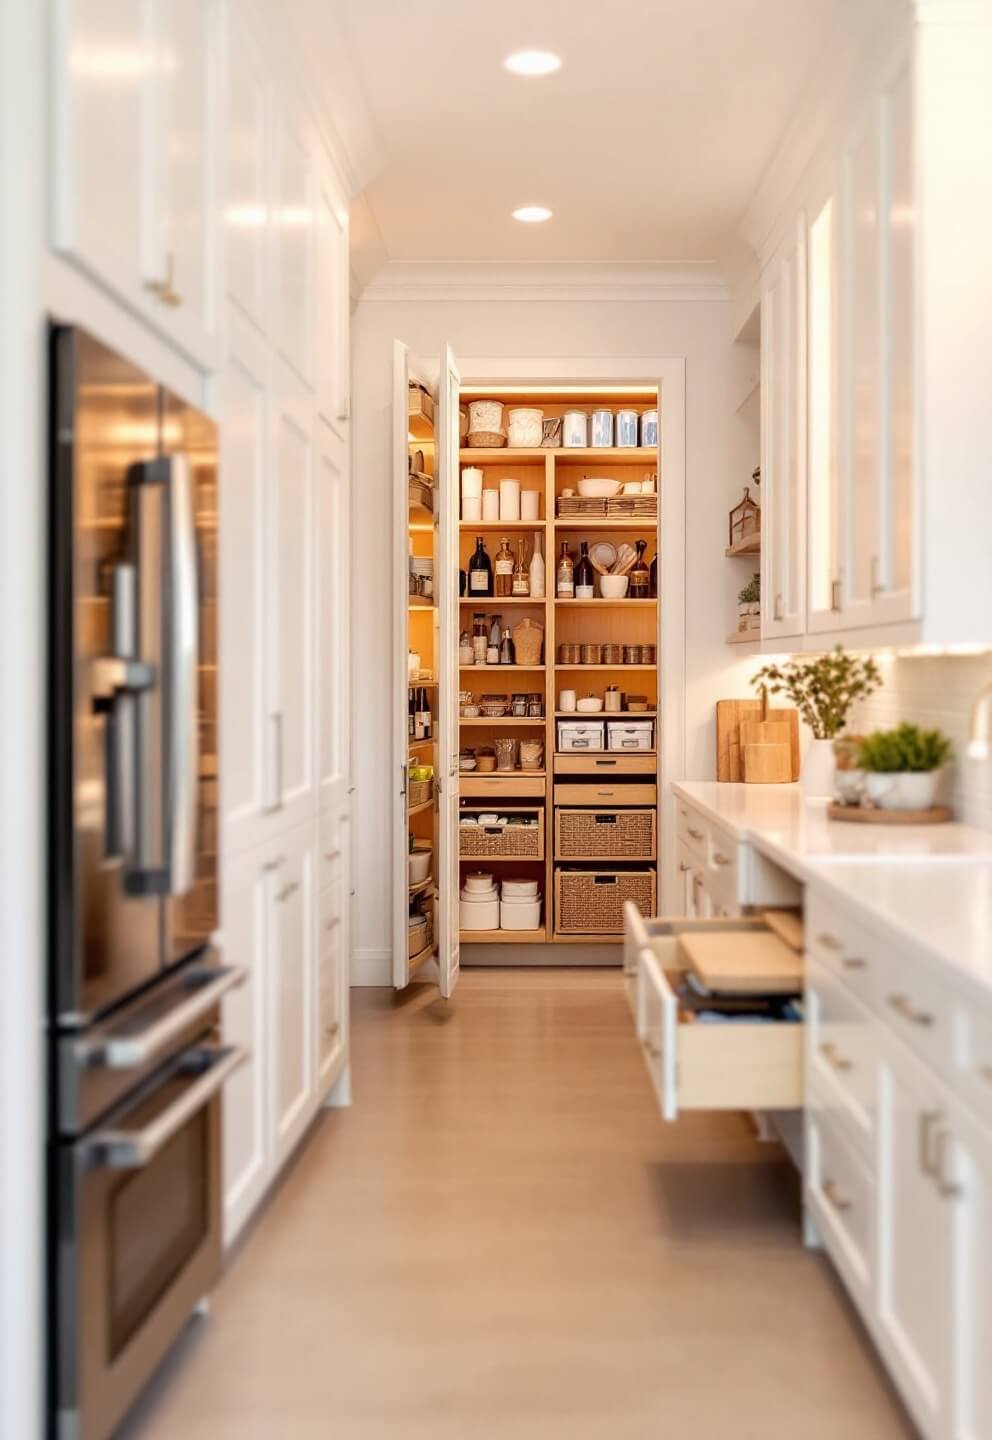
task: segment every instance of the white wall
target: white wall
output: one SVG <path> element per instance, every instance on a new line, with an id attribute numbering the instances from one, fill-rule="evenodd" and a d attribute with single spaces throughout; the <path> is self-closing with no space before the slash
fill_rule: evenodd
<path id="1" fill-rule="evenodd" d="M 392 822 L 388 707 L 391 597 L 387 524 L 391 513 L 391 448 L 392 342 L 401 338 L 415 355 L 435 356 L 446 339 L 458 354 L 489 357 L 604 357 L 635 357 L 684 356 L 686 361 L 686 775 L 702 779 L 714 775 L 713 705 L 717 698 L 745 693 L 746 676 L 754 666 L 741 662 L 724 642 L 736 618 L 735 595 L 751 573 L 742 562 L 724 559 L 727 515 L 754 467 L 753 440 L 748 424 L 734 415 L 746 360 L 731 344 L 729 299 L 712 293 L 701 299 L 578 299 L 575 292 L 513 297 L 443 299 L 435 285 L 422 299 L 395 296 L 377 285 L 363 295 L 354 317 L 353 340 L 353 573 L 354 597 L 353 690 L 355 698 L 354 780 L 357 786 L 354 882 L 356 889 L 353 979 L 356 983 L 388 983 L 385 961 L 389 953 L 389 828 Z"/>

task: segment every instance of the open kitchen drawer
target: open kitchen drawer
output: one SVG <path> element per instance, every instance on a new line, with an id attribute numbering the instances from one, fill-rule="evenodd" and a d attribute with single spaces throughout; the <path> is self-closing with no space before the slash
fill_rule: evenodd
<path id="1" fill-rule="evenodd" d="M 678 993 L 691 966 L 683 941 L 690 934 L 726 935 L 731 952 L 735 935 L 746 939 L 751 949 L 767 935 L 768 970 L 776 969 L 781 942 L 761 917 L 718 920 L 644 919 L 631 903 L 625 907 L 625 944 L 629 958 L 636 956 L 635 1025 L 664 1119 L 675 1120 L 681 1110 L 767 1110 L 796 1108 L 802 1106 L 804 1025 L 796 1021 L 736 1018 L 724 1023 L 705 1023 Z M 740 996 L 752 995 L 758 986 L 743 981 Z"/>

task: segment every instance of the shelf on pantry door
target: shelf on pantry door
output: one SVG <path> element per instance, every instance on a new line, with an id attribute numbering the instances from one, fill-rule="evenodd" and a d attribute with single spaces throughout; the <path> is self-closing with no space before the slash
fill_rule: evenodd
<path id="1" fill-rule="evenodd" d="M 460 521 L 460 530 L 467 533 L 482 531 L 508 531 L 530 532 L 536 529 L 543 529 L 546 522 L 540 518 L 532 520 L 496 521 Z"/>
<path id="2" fill-rule="evenodd" d="M 434 955 L 433 941 L 427 946 L 408 960 L 408 971 L 411 974 Z"/>
<path id="3" fill-rule="evenodd" d="M 422 881 L 408 886 L 408 892 L 411 899 L 416 897 L 418 898 L 428 893 L 434 891 L 434 878 L 429 876 Z"/>
<path id="4" fill-rule="evenodd" d="M 583 599 L 557 598 L 555 603 L 560 606 L 572 608 L 612 608 L 616 609 L 641 608 L 656 606 L 659 601 L 655 598 L 641 599 L 637 598 L 603 599 L 605 598 Z"/>
<path id="5" fill-rule="evenodd" d="M 408 598 L 408 606 L 410 609 L 431 610 L 435 609 L 435 600 L 422 597 L 415 597 L 411 595 Z"/>
<path id="6" fill-rule="evenodd" d="M 433 798 L 430 799 L 415 806 L 409 807 L 407 813 L 409 819 L 432 808 L 434 803 Z"/>

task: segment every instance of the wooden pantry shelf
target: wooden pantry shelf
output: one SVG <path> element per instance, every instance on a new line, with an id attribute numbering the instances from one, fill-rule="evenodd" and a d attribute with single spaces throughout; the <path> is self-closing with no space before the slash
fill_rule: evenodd
<path id="1" fill-rule="evenodd" d="M 474 522 L 461 520 L 459 527 L 462 532 L 471 533 L 489 531 L 507 531 L 532 532 L 536 530 L 543 530 L 546 524 L 544 519 L 539 518 L 532 520 L 500 521 L 482 521 Z"/>
<path id="2" fill-rule="evenodd" d="M 542 926 L 531 930 L 460 930 L 460 940 L 461 944 L 497 944 L 546 943 L 547 939 L 546 927 Z"/>
<path id="3" fill-rule="evenodd" d="M 432 610 L 436 608 L 434 600 L 421 597 L 408 596 L 408 608 L 416 610 Z"/>
<path id="4" fill-rule="evenodd" d="M 482 727 L 491 728 L 499 726 L 529 727 L 541 727 L 545 725 L 546 717 L 525 717 L 505 716 L 496 718 L 484 717 L 459 717 L 459 723 L 460 727 Z"/>
<path id="5" fill-rule="evenodd" d="M 434 954 L 433 941 L 429 945 L 408 960 L 408 972 L 411 974 L 428 960 L 432 958 Z"/>
<path id="6" fill-rule="evenodd" d="M 429 876 L 422 881 L 407 887 L 410 900 L 426 894 L 429 891 L 433 892 L 434 886 L 434 880 L 432 876 Z"/>
<path id="7" fill-rule="evenodd" d="M 498 673 L 540 673 L 545 671 L 547 667 L 543 665 L 502 665 L 498 664 L 490 665 L 482 665 L 468 664 L 459 666 L 460 673 L 476 673 L 480 675 L 487 673 L 494 675 Z"/>
<path id="8" fill-rule="evenodd" d="M 658 602 L 657 598 L 640 599 L 627 597 L 614 600 L 601 598 L 583 599 L 556 598 L 555 604 L 562 607 L 573 608 L 610 608 L 614 609 L 643 608 L 657 606 Z"/>
<path id="9" fill-rule="evenodd" d="M 736 645 L 756 645 L 760 643 L 761 639 L 760 631 L 739 631 L 729 634 L 725 643 Z"/>
<path id="10" fill-rule="evenodd" d="M 565 718 L 584 723 L 601 719 L 614 719 L 618 718 L 631 719 L 648 719 L 656 717 L 657 711 L 653 709 L 638 711 L 623 710 L 617 711 L 608 711 L 603 709 L 598 711 L 564 711 L 558 710 L 554 711 L 555 718 Z"/>
<path id="11" fill-rule="evenodd" d="M 761 555 L 760 532 L 725 548 L 725 556 L 733 558 L 737 557 Z"/>
<path id="12" fill-rule="evenodd" d="M 514 464 L 520 461 L 540 461 L 550 455 L 558 462 L 562 461 L 588 464 L 592 459 L 614 464 L 627 464 L 658 468 L 658 451 L 656 447 L 576 447 L 572 448 L 538 447 L 528 447 L 472 448 L 460 449 L 460 461 L 465 464 L 492 463 Z"/>
<path id="13" fill-rule="evenodd" d="M 654 516 L 616 518 L 603 518 L 591 516 L 555 519 L 554 526 L 556 530 L 571 531 L 581 530 L 610 531 L 656 530 L 658 517 Z"/>
<path id="14" fill-rule="evenodd" d="M 611 672 L 615 671 L 646 672 L 654 672 L 658 667 L 654 664 L 625 664 L 621 662 L 613 664 L 606 663 L 584 664 L 580 662 L 571 663 L 555 662 L 555 668 L 559 670 L 595 672 L 600 671 Z"/>
<path id="15" fill-rule="evenodd" d="M 484 606 L 494 611 L 505 606 L 530 606 L 543 608 L 546 602 L 546 597 L 468 596 L 460 596 L 460 605 L 469 605 L 479 608 Z"/>
<path id="16" fill-rule="evenodd" d="M 436 737 L 432 736 L 425 739 L 408 741 L 408 751 L 412 751 L 434 746 L 438 742 Z"/>

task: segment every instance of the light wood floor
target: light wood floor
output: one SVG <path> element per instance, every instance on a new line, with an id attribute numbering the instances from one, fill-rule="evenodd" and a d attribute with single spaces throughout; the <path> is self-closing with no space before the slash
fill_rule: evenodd
<path id="1" fill-rule="evenodd" d="M 633 1037 L 630 1015 L 617 971 L 477 971 L 464 973 L 453 1003 L 420 985 L 398 1000 L 386 991 L 354 991 L 354 1106 L 325 1114 L 215 1294 L 210 1319 L 194 1322 L 127 1434 L 129 1440 L 638 1440 L 886 1440 L 913 1434 L 826 1262 L 800 1247 L 796 1177 L 776 1147 L 757 1145 L 744 1116 L 697 1116 L 663 1125 Z"/>

